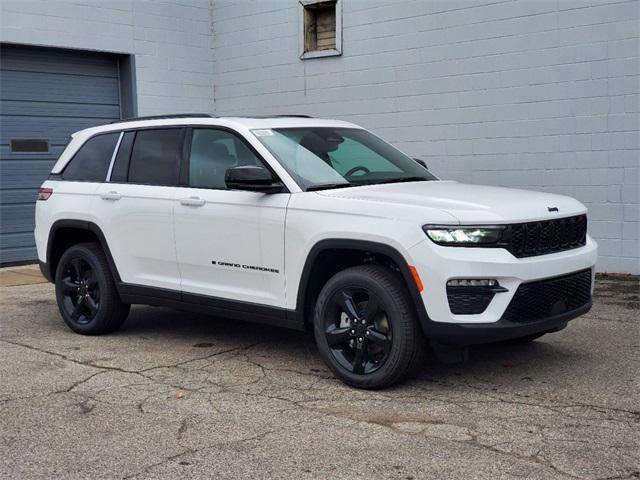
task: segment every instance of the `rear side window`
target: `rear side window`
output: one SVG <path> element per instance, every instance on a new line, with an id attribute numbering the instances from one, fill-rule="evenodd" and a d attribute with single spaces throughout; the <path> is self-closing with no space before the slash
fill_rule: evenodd
<path id="1" fill-rule="evenodd" d="M 103 182 L 105 181 L 108 169 L 120 132 L 94 136 L 87 141 L 82 146 L 67 165 L 61 175 L 64 180 L 75 181 Z"/>
<path id="2" fill-rule="evenodd" d="M 162 129 L 140 130 L 136 134 L 129 164 L 128 179 L 129 183 L 160 185 L 178 185 L 180 160 L 182 151 L 184 129 L 173 128 L 171 129 Z"/>
<path id="3" fill-rule="evenodd" d="M 119 147 L 111 174 L 110 182 L 121 183 L 126 183 L 132 147 L 135 136 L 135 131 L 129 131 L 124 134 Z"/>

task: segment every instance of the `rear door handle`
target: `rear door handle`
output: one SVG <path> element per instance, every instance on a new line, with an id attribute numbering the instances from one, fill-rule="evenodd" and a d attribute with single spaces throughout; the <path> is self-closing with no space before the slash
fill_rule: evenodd
<path id="1" fill-rule="evenodd" d="M 194 197 L 184 198 L 180 199 L 180 203 L 183 205 L 187 206 L 200 207 L 204 205 L 205 205 L 206 201 L 203 199 L 199 197 L 193 196 Z"/>
<path id="2" fill-rule="evenodd" d="M 112 201 L 116 201 L 122 198 L 122 195 L 115 191 L 109 191 L 111 192 L 104 193 L 99 196 L 104 200 Z"/>

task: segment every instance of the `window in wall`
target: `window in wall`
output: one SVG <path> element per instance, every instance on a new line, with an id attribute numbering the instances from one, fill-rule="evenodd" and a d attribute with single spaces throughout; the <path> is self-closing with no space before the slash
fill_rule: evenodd
<path id="1" fill-rule="evenodd" d="M 328 56 L 341 55 L 342 51 L 341 24 L 341 0 L 301 0 L 301 22 L 302 26 L 301 39 L 301 59 L 324 57 Z"/>
<path id="2" fill-rule="evenodd" d="M 62 179 L 70 181 L 78 181 L 101 182 L 105 181 L 108 169 L 120 132 L 105 134 L 95 136 L 86 141 L 83 145 L 73 157 L 62 173 Z"/>
<path id="3" fill-rule="evenodd" d="M 49 144 L 48 140 L 44 139 L 12 139 L 10 144 L 12 153 L 45 153 L 49 152 Z"/>

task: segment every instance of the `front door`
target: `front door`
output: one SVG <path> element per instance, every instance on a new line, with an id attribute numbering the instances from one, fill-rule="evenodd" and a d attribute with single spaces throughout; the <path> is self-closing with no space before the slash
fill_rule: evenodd
<path id="1" fill-rule="evenodd" d="M 227 190 L 224 179 L 227 169 L 239 165 L 265 166 L 263 162 L 245 140 L 234 132 L 219 128 L 193 128 L 186 133 L 191 139 L 188 170 L 185 174 L 188 187 L 176 187 L 174 209 L 175 234 L 178 263 L 182 278 L 182 294 L 195 294 L 222 299 L 280 307 L 285 306 L 284 247 L 284 235 L 286 208 L 290 195 L 286 193 L 270 194 Z"/>

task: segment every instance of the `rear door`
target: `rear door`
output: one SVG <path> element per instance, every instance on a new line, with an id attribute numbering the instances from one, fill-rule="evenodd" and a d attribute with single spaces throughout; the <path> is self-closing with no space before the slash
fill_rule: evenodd
<path id="1" fill-rule="evenodd" d="M 284 235 L 286 208 L 290 193 L 269 194 L 227 190 L 224 179 L 227 169 L 242 165 L 265 166 L 259 156 L 241 136 L 227 129 L 217 128 L 192 128 L 187 133 L 187 140 L 190 145 L 187 156 L 189 162 L 182 181 L 189 186 L 176 188 L 175 215 L 176 249 L 182 278 L 183 298 L 196 300 L 202 295 L 247 303 L 283 307 L 285 299 L 284 262 Z"/>
<path id="2" fill-rule="evenodd" d="M 109 181 L 99 187 L 93 209 L 95 217 L 99 220 L 122 281 L 129 284 L 172 290 L 179 299 L 180 279 L 177 262 L 173 224 L 173 203 L 178 180 L 184 140 L 185 128 L 166 127 L 126 131 L 123 136 L 109 176 Z"/>

